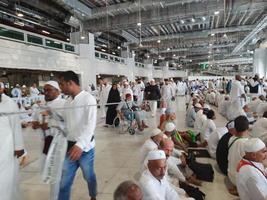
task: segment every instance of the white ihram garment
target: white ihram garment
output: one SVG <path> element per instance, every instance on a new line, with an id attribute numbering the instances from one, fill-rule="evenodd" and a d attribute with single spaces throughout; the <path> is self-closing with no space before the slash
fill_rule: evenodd
<path id="1" fill-rule="evenodd" d="M 15 200 L 19 199 L 18 188 L 18 176 L 19 170 L 17 158 L 14 157 L 14 150 L 20 150 L 24 149 L 23 139 L 21 131 L 21 124 L 19 119 L 19 115 L 11 115 L 9 116 L 0 116 L 0 137 L 1 141 L 0 150 L 1 154 L 0 155 L 0 188 L 1 200 Z M 14 101 L 6 95 L 2 94 L 2 102 L 0 102 L 0 112 L 18 112 L 18 108 Z"/>

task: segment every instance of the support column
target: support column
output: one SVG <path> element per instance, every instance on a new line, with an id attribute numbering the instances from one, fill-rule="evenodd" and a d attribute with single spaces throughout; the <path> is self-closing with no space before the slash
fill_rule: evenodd
<path id="1" fill-rule="evenodd" d="M 253 66 L 254 64 L 254 73 L 258 73 L 260 77 L 267 77 L 267 49 L 265 48 L 259 48 L 255 50 L 254 55 Z"/>
<path id="2" fill-rule="evenodd" d="M 81 85 L 83 89 L 86 89 L 89 84 L 94 84 L 96 87 L 96 69 L 94 65 L 95 61 L 95 50 L 94 35 L 90 33 L 88 35 L 88 39 L 89 43 L 84 43 L 79 45 L 80 51 L 79 61 L 80 65 L 81 73 Z"/>

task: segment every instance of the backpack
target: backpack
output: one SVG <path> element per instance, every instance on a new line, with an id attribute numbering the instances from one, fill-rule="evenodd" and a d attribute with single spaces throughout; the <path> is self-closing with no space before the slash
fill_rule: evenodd
<path id="1" fill-rule="evenodd" d="M 180 182 L 180 188 L 184 189 L 185 191 L 188 195 L 190 197 L 194 198 L 196 200 L 204 200 L 206 195 L 200 190 L 198 189 L 200 188 L 195 187 L 183 182 Z"/>
<path id="2" fill-rule="evenodd" d="M 201 180 L 209 182 L 213 182 L 214 178 L 214 171 L 211 164 L 200 163 L 196 161 L 196 159 L 194 153 L 190 152 L 188 154 L 187 161 L 189 168 L 195 173 L 197 178 Z"/>

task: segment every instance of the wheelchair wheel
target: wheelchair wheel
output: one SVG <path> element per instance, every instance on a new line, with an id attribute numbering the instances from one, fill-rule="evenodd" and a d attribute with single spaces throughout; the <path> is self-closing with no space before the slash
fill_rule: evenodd
<path id="1" fill-rule="evenodd" d="M 113 122 L 113 126 L 114 128 L 118 128 L 121 124 L 121 121 L 119 117 L 118 116 L 114 118 Z"/>
<path id="2" fill-rule="evenodd" d="M 129 126 L 128 131 L 130 135 L 134 135 L 135 133 L 135 129 L 131 127 L 130 128 Z"/>

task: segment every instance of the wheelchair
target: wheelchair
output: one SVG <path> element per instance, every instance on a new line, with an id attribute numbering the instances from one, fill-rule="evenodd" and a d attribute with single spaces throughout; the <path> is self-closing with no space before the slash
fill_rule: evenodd
<path id="1" fill-rule="evenodd" d="M 113 127 L 119 130 L 119 134 L 120 132 L 121 134 L 127 132 L 131 135 L 134 135 L 136 132 L 137 127 L 138 129 L 137 120 L 136 122 L 134 111 L 131 109 L 125 109 L 127 110 L 123 110 L 121 114 L 118 114 L 115 118 L 113 122 Z"/>

